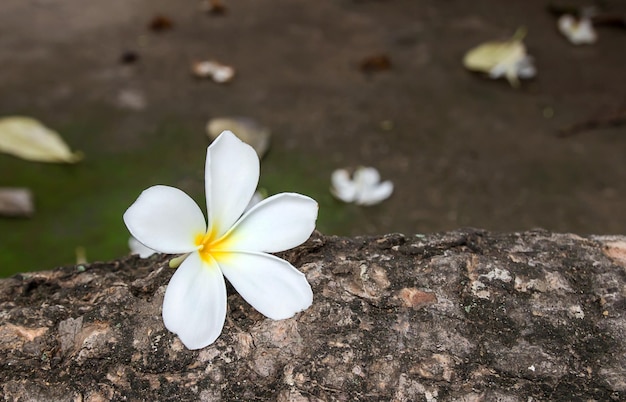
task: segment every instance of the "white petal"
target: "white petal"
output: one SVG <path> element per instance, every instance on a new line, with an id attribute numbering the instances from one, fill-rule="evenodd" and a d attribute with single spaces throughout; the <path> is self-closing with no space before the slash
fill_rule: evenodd
<path id="1" fill-rule="evenodd" d="M 500 63 L 496 65 L 489 71 L 489 77 L 493 79 L 496 79 L 501 77 L 504 76 L 507 71 L 508 66 L 504 63 Z"/>
<path id="2" fill-rule="evenodd" d="M 575 26 L 576 22 L 575 18 L 571 15 L 567 14 L 564 14 L 558 19 L 557 24 L 558 28 L 560 32 L 564 35 L 568 37 L 570 36 Z"/>
<path id="3" fill-rule="evenodd" d="M 372 186 L 377 185 L 380 181 L 380 175 L 376 168 L 370 167 L 359 167 L 354 174 L 354 180 L 360 192 L 364 188 L 368 188 Z"/>
<path id="4" fill-rule="evenodd" d="M 246 212 L 259 203 L 266 198 L 265 197 L 260 191 L 255 191 L 255 192 L 246 207 L 244 211 L 244 213 Z"/>
<path id="5" fill-rule="evenodd" d="M 132 254 L 138 254 L 142 258 L 146 258 L 157 252 L 155 250 L 147 247 L 141 243 L 135 238 L 131 236 L 129 239 L 128 244 Z"/>
<path id="6" fill-rule="evenodd" d="M 254 207 L 237 222 L 225 239 L 223 249 L 245 251 L 280 252 L 298 246 L 307 240 L 315 228 L 318 210 L 318 205 L 316 201 L 308 197 L 294 193 L 281 193 L 265 199 Z"/>
<path id="7" fill-rule="evenodd" d="M 362 192 L 358 196 L 356 203 L 360 205 L 372 205 L 377 204 L 388 198 L 392 194 L 393 190 L 393 185 L 390 181 L 386 181 L 375 186 L 364 188 Z"/>
<path id="8" fill-rule="evenodd" d="M 342 201 L 349 203 L 354 201 L 356 197 L 357 188 L 353 181 L 351 180 L 348 172 L 344 169 L 338 169 L 333 172 L 331 176 L 331 192 L 334 196 Z"/>
<path id="9" fill-rule="evenodd" d="M 292 317 L 296 313 L 306 309 L 312 304 L 313 294 L 305 276 L 286 261 L 269 254 L 247 252 L 245 253 L 217 253 L 215 256 L 225 276 L 245 300 L 263 315 L 276 320 Z"/>
<path id="10" fill-rule="evenodd" d="M 181 190 L 173 187 L 158 185 L 146 189 L 128 209 L 124 214 L 123 219 L 130 232 L 135 238 L 146 246 L 163 253 L 186 253 L 196 249 L 195 236 L 206 233 L 206 223 L 202 212 L 194 200 Z"/>
<path id="11" fill-rule="evenodd" d="M 217 239 L 227 232 L 242 214 L 255 191 L 259 178 L 259 159 L 253 148 L 239 139 L 231 131 L 225 131 L 208 147 L 205 171 L 205 181 L 209 226 L 209 230 Z"/>
<path id="12" fill-rule="evenodd" d="M 198 253 L 191 253 L 180 266 L 172 277 L 167 287 L 163 303 L 163 320 L 167 329 L 177 334 L 184 345 L 189 349 L 199 349 L 211 344 L 219 337 L 224 324 L 227 306 L 227 298 L 224 277 L 215 261 L 211 264 L 204 263 Z"/>
<path id="13" fill-rule="evenodd" d="M 518 72 L 516 67 L 513 65 L 514 66 L 510 66 L 508 70 L 506 71 L 505 76 L 511 86 L 515 88 L 519 86 Z"/>
<path id="14" fill-rule="evenodd" d="M 570 42 L 576 45 L 594 43 L 597 39 L 597 35 L 593 27 L 592 21 L 587 17 L 583 17 L 578 21 L 571 15 L 563 14 L 558 21 L 558 27 L 560 32 L 567 37 Z"/>
<path id="15" fill-rule="evenodd" d="M 518 76 L 522 78 L 533 78 L 536 74 L 536 69 L 533 63 L 533 58 L 530 56 L 526 56 L 517 63 L 516 67 Z"/>
<path id="16" fill-rule="evenodd" d="M 593 27 L 592 21 L 587 18 L 581 20 L 580 25 L 581 34 L 584 43 L 592 43 L 596 41 L 597 35 Z"/>
<path id="17" fill-rule="evenodd" d="M 587 18 L 582 18 L 579 22 L 569 38 L 572 43 L 577 45 L 582 44 L 592 44 L 597 40 L 597 36 L 592 24 L 591 20 Z"/>

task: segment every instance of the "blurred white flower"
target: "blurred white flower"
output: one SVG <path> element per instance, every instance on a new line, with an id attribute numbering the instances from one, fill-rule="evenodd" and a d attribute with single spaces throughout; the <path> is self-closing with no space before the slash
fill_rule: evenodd
<path id="1" fill-rule="evenodd" d="M 389 181 L 381 182 L 379 173 L 374 167 L 358 167 L 354 173 L 352 179 L 347 169 L 338 169 L 333 172 L 331 178 L 331 193 L 337 198 L 344 202 L 367 206 L 377 204 L 388 198 L 393 193 L 393 184 Z"/>
<path id="2" fill-rule="evenodd" d="M 200 61 L 192 63 L 192 71 L 195 76 L 199 78 L 210 78 L 217 83 L 228 83 L 235 77 L 235 69 L 232 67 L 213 60 L 209 60 L 207 61 Z"/>
<path id="3" fill-rule="evenodd" d="M 131 236 L 129 239 L 128 244 L 132 254 L 138 254 L 142 258 L 147 258 L 153 254 L 157 252 L 157 251 L 146 246 L 133 237 Z"/>
<path id="4" fill-rule="evenodd" d="M 573 45 L 592 44 L 596 42 L 597 36 L 590 18 L 584 15 L 580 20 L 575 20 L 577 19 L 571 15 L 565 14 L 558 19 L 558 29 Z"/>

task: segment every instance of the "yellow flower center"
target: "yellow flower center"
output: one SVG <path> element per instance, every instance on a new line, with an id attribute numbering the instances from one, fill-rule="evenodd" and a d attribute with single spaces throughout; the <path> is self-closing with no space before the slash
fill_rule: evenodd
<path id="1" fill-rule="evenodd" d="M 214 260 L 217 255 L 221 255 L 225 253 L 225 247 L 227 243 L 227 236 L 223 236 L 220 238 L 216 238 L 216 234 L 213 230 L 204 234 L 202 233 L 197 234 L 195 238 L 195 242 L 196 246 L 198 246 L 197 250 L 202 260 L 206 262 L 210 262 Z"/>
<path id="2" fill-rule="evenodd" d="M 204 234 L 200 233 L 195 237 L 195 243 L 198 247 L 198 252 L 201 258 L 206 262 L 211 260 L 210 254 L 211 256 L 211 247 L 214 239 L 213 238 L 212 233 L 208 233 Z"/>

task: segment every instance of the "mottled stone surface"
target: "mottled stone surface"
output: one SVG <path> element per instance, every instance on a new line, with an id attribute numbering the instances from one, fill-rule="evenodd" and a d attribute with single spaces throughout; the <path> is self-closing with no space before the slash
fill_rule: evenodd
<path id="1" fill-rule="evenodd" d="M 473 230 L 414 236 L 393 234 L 377 238 L 337 238 L 316 234 L 304 245 L 282 255 L 305 272 L 315 292 L 313 307 L 291 319 L 276 322 L 262 317 L 229 288 L 229 311 L 224 331 L 216 343 L 200 351 L 188 351 L 163 325 L 160 312 L 165 287 L 172 274 L 163 255 L 144 260 L 135 258 L 20 275 L 0 281 L 0 350 L 3 357 L 0 372 L 0 391 L 6 400 L 39 401 L 174 400 L 228 401 L 241 400 L 316 401 L 383 400 L 406 401 L 447 401 L 625 400 L 626 396 L 625 296 L 626 292 L 626 237 L 588 237 L 539 231 L 500 234 Z"/>

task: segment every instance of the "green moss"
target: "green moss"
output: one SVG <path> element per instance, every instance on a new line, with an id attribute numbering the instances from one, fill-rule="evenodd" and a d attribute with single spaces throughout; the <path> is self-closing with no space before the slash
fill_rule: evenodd
<path id="1" fill-rule="evenodd" d="M 128 232 L 122 220 L 123 213 L 143 190 L 154 184 L 165 184 L 175 186 L 189 193 L 200 205 L 204 206 L 204 149 L 209 143 L 205 136 L 173 120 L 163 120 L 153 132 L 136 134 L 141 138 L 150 138 L 149 142 L 126 148 L 117 143 L 107 144 L 107 132 L 112 130 L 105 121 L 88 117 L 57 128 L 68 142 L 85 153 L 85 159 L 76 165 L 60 165 L 28 162 L 0 153 L 0 171 L 10 173 L 0 176 L 0 186 L 28 187 L 34 192 L 37 213 L 30 219 L 12 219 L 0 218 L 0 276 L 8 276 L 18 272 L 49 269 L 56 266 L 74 264 L 76 260 L 75 249 L 84 246 L 88 261 L 107 260 L 119 257 L 128 253 Z M 333 199 L 328 190 L 331 167 L 312 157 L 281 150 L 278 144 L 263 161 L 260 186 L 272 194 L 289 191 L 305 194 L 317 200 L 320 207 L 317 229 L 328 234 L 349 234 L 354 222 L 362 213 L 358 207 L 343 204 Z M 85 132 L 89 134 L 91 141 L 84 141 Z"/>
<path id="2" fill-rule="evenodd" d="M 181 187 L 198 197 L 192 190 L 202 190 L 202 169 L 204 157 L 197 147 L 181 146 L 180 138 L 193 136 L 187 129 L 163 122 L 151 136 L 154 141 L 129 151 L 112 148 L 103 149 L 102 144 L 88 143 L 82 149 L 86 156 L 84 160 L 75 165 L 59 165 L 28 162 L 8 155 L 0 155 L 0 171 L 5 172 L 0 179 L 0 186 L 29 187 L 34 194 L 37 213 L 30 219 L 0 219 L 0 277 L 23 271 L 49 269 L 56 266 L 76 263 L 75 249 L 79 246 L 84 247 L 89 261 L 112 259 L 128 253 L 128 233 L 122 220 L 123 213 L 143 190 L 153 184 L 169 184 Z M 106 138 L 103 123 L 82 121 L 59 129 L 67 140 L 89 133 L 92 138 Z M 197 143 L 204 147 L 209 141 L 199 136 Z"/>

